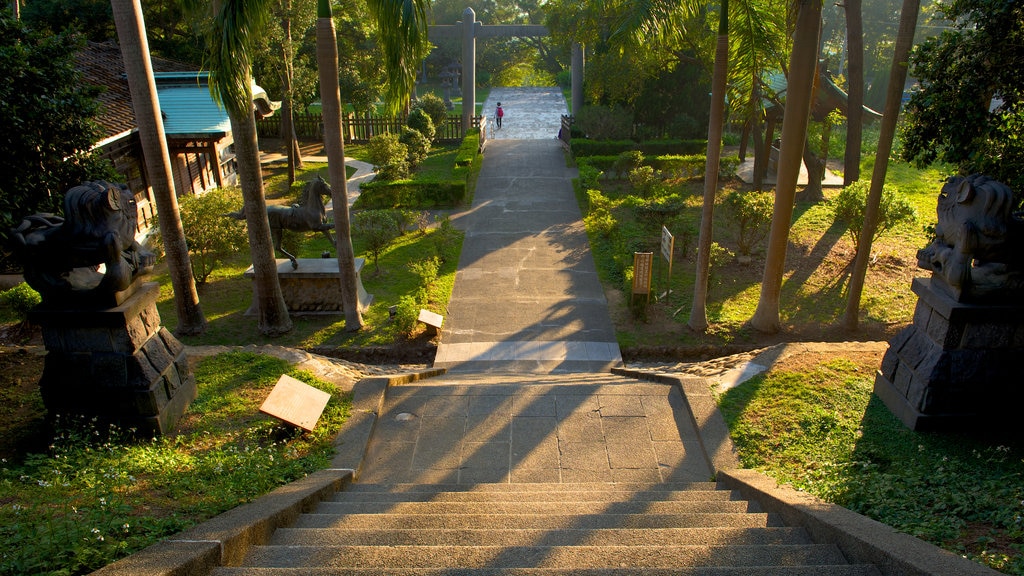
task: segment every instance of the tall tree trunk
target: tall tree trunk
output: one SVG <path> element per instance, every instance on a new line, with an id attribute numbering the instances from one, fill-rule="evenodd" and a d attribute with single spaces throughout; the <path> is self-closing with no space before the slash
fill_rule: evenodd
<path id="1" fill-rule="evenodd" d="M 863 124 L 864 84 L 864 53 L 862 31 L 862 0 L 845 0 L 845 9 L 847 26 L 848 76 L 847 136 L 844 163 L 844 187 L 860 179 L 860 166 Z"/>
<path id="2" fill-rule="evenodd" d="M 294 67 L 293 63 L 294 53 L 291 32 L 291 0 L 285 0 L 284 13 L 285 15 L 281 22 L 283 32 L 282 53 L 283 64 L 282 69 L 283 100 L 281 110 L 282 114 L 280 136 L 286 149 L 288 164 L 288 184 L 294 183 L 297 170 L 301 169 L 303 165 L 300 148 L 298 144 L 294 127 L 293 86 Z"/>
<path id="3" fill-rule="evenodd" d="M 173 184 L 173 173 L 165 136 L 151 63 L 140 0 L 112 0 L 111 4 L 143 151 L 148 180 L 153 190 L 159 216 L 159 227 L 165 250 L 173 291 L 178 324 L 175 332 L 179 335 L 196 335 L 204 332 L 207 324 L 200 306 Z"/>
<path id="4" fill-rule="evenodd" d="M 338 58 L 336 34 L 329 0 L 319 0 L 318 18 L 316 26 L 317 58 L 324 126 L 324 145 L 328 160 L 328 172 L 331 186 L 338 259 L 341 281 L 342 304 L 346 319 L 345 330 L 351 332 L 359 330 L 364 326 L 359 306 L 354 250 L 351 242 L 347 190 L 347 176 L 344 161 L 345 156 L 342 129 L 340 90 L 338 78 Z"/>
<path id="5" fill-rule="evenodd" d="M 847 305 L 844 313 L 843 326 L 852 331 L 858 327 L 860 303 L 870 256 L 872 241 L 877 225 L 882 192 L 893 142 L 908 69 L 908 64 L 919 8 L 919 0 L 903 0 L 901 15 L 890 76 L 884 113 L 882 120 L 878 147 L 867 202 L 863 226 L 858 239 L 858 246 L 849 288 Z"/>
<path id="6" fill-rule="evenodd" d="M 728 67 L 728 0 L 722 0 L 720 8 L 720 16 L 712 83 L 712 91 L 706 159 L 705 178 L 700 231 L 698 239 L 697 266 L 693 301 L 688 324 L 691 329 L 704 332 L 708 326 L 706 306 L 710 273 L 710 253 L 712 242 L 714 204 L 718 183 L 723 126 L 725 119 L 724 111 L 726 83 Z"/>
<path id="7" fill-rule="evenodd" d="M 781 139 L 774 210 L 768 244 L 764 274 L 758 306 L 749 323 L 756 330 L 769 333 L 779 332 L 781 325 L 780 317 L 781 293 L 787 246 L 802 155 L 806 139 L 818 52 L 818 41 L 821 25 L 822 0 L 800 0 L 792 50 L 790 60 L 785 109 Z"/>
<path id="8" fill-rule="evenodd" d="M 268 217 L 260 163 L 254 111 L 251 104 L 248 116 L 229 114 L 235 146 L 239 180 L 244 202 L 244 209 L 254 274 L 254 301 L 257 314 L 257 328 L 263 335 L 274 336 L 289 332 L 293 327 L 280 286 Z"/>
<path id="9" fill-rule="evenodd" d="M 12 0 L 11 5 L 12 13 L 15 20 L 20 20 L 20 0 Z"/>
<path id="10" fill-rule="evenodd" d="M 765 152 L 764 137 L 764 126 L 763 122 L 764 114 L 761 98 L 760 83 L 755 73 L 752 83 L 752 93 L 751 97 L 752 107 L 752 114 L 751 118 L 753 139 L 754 157 L 752 171 L 752 181 L 754 190 L 761 191 L 763 183 L 763 174 L 767 159 Z"/>
<path id="11" fill-rule="evenodd" d="M 824 197 L 822 183 L 826 161 L 813 152 L 810 142 L 805 142 L 803 153 L 803 163 L 806 168 L 808 176 L 808 185 L 801 191 L 800 196 L 801 201 L 806 202 L 816 203 L 824 201 Z"/>

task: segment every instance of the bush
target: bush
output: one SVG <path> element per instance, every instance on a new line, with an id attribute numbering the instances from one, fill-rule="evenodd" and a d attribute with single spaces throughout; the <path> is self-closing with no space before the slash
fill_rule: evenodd
<path id="1" fill-rule="evenodd" d="M 774 208 L 774 195 L 769 192 L 762 192 L 752 191 L 746 192 L 732 191 L 725 198 L 724 205 L 737 229 L 737 236 L 736 241 L 740 254 L 749 255 L 755 247 L 765 239 L 769 231 Z"/>
<path id="2" fill-rule="evenodd" d="M 634 214 L 638 223 L 649 230 L 652 235 L 660 235 L 661 228 L 674 218 L 678 217 L 686 207 L 685 201 L 678 193 L 655 198 L 638 204 L 634 206 Z"/>
<path id="3" fill-rule="evenodd" d="M 661 178 L 655 173 L 653 168 L 649 166 L 640 166 L 629 173 L 628 178 L 632 186 L 639 196 L 647 198 L 658 194 L 664 186 Z"/>
<path id="4" fill-rule="evenodd" d="M 407 264 L 409 270 L 419 277 L 421 287 L 429 287 L 437 278 L 442 262 L 440 256 L 432 256 L 434 257 L 412 261 Z"/>
<path id="5" fill-rule="evenodd" d="M 848 235 L 855 245 L 859 245 L 859 237 L 864 223 L 866 204 L 870 183 L 866 180 L 859 180 L 846 187 L 833 199 L 829 203 L 835 223 L 846 223 Z M 885 232 L 902 224 L 911 224 L 917 221 L 916 211 L 911 203 L 893 187 L 884 186 L 882 192 L 879 210 L 878 224 L 872 239 L 872 243 Z"/>
<path id="6" fill-rule="evenodd" d="M 376 209 L 358 212 L 354 215 L 353 226 L 356 233 L 360 235 L 367 245 L 367 249 L 373 259 L 376 274 L 380 275 L 379 257 L 391 242 L 400 235 L 400 221 L 397 211 L 393 210 Z"/>
<path id="7" fill-rule="evenodd" d="M 387 182 L 402 179 L 408 177 L 409 171 L 408 157 L 409 153 L 408 147 L 400 141 L 398 136 L 393 134 L 383 134 L 371 137 L 367 149 L 367 153 L 371 164 L 373 164 L 376 172 L 375 180 Z"/>
<path id="8" fill-rule="evenodd" d="M 32 309 L 41 302 L 41 295 L 24 282 L 22 282 L 17 285 L 7 290 L 0 293 L 0 300 L 6 305 L 20 318 L 22 322 L 26 322 L 29 314 Z"/>
<path id="9" fill-rule="evenodd" d="M 430 117 L 434 128 L 434 135 L 437 136 L 446 122 L 448 117 L 448 110 L 442 98 L 432 93 L 427 93 L 419 98 L 413 106 L 413 111 L 420 110 Z"/>
<path id="10" fill-rule="evenodd" d="M 421 108 L 412 108 L 406 122 L 408 127 L 417 131 L 429 140 L 433 140 L 436 132 L 436 126 L 429 114 Z"/>
<path id="11" fill-rule="evenodd" d="M 585 106 L 582 110 L 574 112 L 576 126 L 591 139 L 599 140 L 606 139 L 626 139 L 631 137 L 633 120 L 631 112 L 622 107 L 611 108 L 598 106 Z"/>
<path id="12" fill-rule="evenodd" d="M 411 336 L 416 327 L 420 307 L 413 296 L 403 295 L 396 306 L 396 313 L 394 319 L 395 326 L 398 333 L 406 337 Z"/>
<path id="13" fill-rule="evenodd" d="M 602 174 L 602 170 L 585 163 L 579 165 L 579 182 L 584 191 L 598 187 L 598 181 Z"/>
<path id="14" fill-rule="evenodd" d="M 198 285 L 204 284 L 213 271 L 248 245 L 248 237 L 244 221 L 224 216 L 243 204 L 240 188 L 217 188 L 200 195 L 184 195 L 179 200 L 179 212 L 189 252 L 193 278 Z M 162 238 L 157 234 L 153 240 L 156 249 L 162 251 Z"/>
<path id="15" fill-rule="evenodd" d="M 466 181 L 421 181 L 417 180 L 383 181 L 375 181 L 361 184 L 361 193 L 354 207 L 360 209 L 413 208 L 420 209 L 454 207 L 463 202 L 466 196 L 467 186 Z"/>
<path id="16" fill-rule="evenodd" d="M 402 131 L 398 141 L 407 147 L 407 159 L 410 169 L 414 170 L 426 158 L 430 151 L 431 147 L 430 139 L 426 135 L 415 129 L 406 126 Z"/>
<path id="17" fill-rule="evenodd" d="M 626 174 L 630 174 L 634 170 L 644 164 L 644 157 L 643 153 L 637 150 L 631 150 L 619 154 L 616 158 L 612 166 L 613 169 L 619 178 Z"/>
<path id="18" fill-rule="evenodd" d="M 461 244 L 459 239 L 463 233 L 455 228 L 449 217 L 446 215 L 438 219 L 438 228 L 431 236 L 434 240 L 437 254 L 443 263 L 449 262 L 459 257 L 459 249 Z"/>
<path id="19" fill-rule="evenodd" d="M 706 165 L 706 156 L 703 154 L 694 154 L 690 155 L 662 155 L 652 158 L 650 162 L 651 166 L 664 174 L 678 178 L 694 178 L 703 176 Z"/>

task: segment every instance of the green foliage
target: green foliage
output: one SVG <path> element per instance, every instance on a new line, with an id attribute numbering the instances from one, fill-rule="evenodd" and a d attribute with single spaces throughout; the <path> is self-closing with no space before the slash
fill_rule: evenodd
<path id="1" fill-rule="evenodd" d="M 427 93 L 420 97 L 415 103 L 413 107 L 413 111 L 421 111 L 427 115 L 431 120 L 436 133 L 446 123 L 448 116 L 448 111 L 443 99 L 435 94 L 431 93 Z M 410 123 L 410 127 L 418 128 Z"/>
<path id="2" fill-rule="evenodd" d="M 29 312 L 37 305 L 41 302 L 41 296 L 25 282 L 22 282 L 17 285 L 7 290 L 0 293 L 0 302 L 11 308 L 20 320 L 24 322 L 27 321 Z"/>
<path id="3" fill-rule="evenodd" d="M 616 222 L 610 211 L 611 205 L 608 199 L 598 190 L 588 189 L 586 193 L 588 200 L 588 206 L 584 220 L 588 230 L 590 230 L 607 238 L 616 230 Z"/>
<path id="4" fill-rule="evenodd" d="M 361 194 L 354 207 L 374 209 L 406 207 L 423 208 L 453 207 L 462 203 L 466 196 L 467 186 L 465 182 L 453 181 L 433 181 L 404 180 L 393 182 L 369 182 L 361 186 Z"/>
<path id="5" fill-rule="evenodd" d="M 904 111 L 906 128 L 903 135 L 903 152 L 906 157 L 924 164 L 939 160 L 957 165 L 961 173 L 983 173 L 1010 186 L 1020 196 L 1024 190 L 1024 73 L 1020 66 L 1007 64 L 1024 61 L 1024 4 L 1005 0 L 957 0 L 941 5 L 940 10 L 945 18 L 953 22 L 953 27 L 924 41 L 913 53 L 910 75 L 919 80 L 921 88 L 913 94 Z"/>
<path id="6" fill-rule="evenodd" d="M 399 180 L 407 177 L 409 172 L 409 165 L 408 161 L 409 151 L 407 146 L 399 140 L 399 136 L 392 134 L 380 134 L 372 137 L 367 147 L 367 154 L 377 173 L 375 180 L 384 181 L 390 181 Z"/>
<path id="7" fill-rule="evenodd" d="M 414 170 L 425 160 L 430 151 L 431 145 L 429 137 L 417 130 L 410 127 L 402 128 L 401 134 L 398 141 L 407 147 L 407 161 L 411 169 Z M 429 121 L 429 117 L 423 115 L 422 118 Z"/>
<path id="8" fill-rule="evenodd" d="M 646 156 L 679 155 L 702 154 L 706 149 L 706 140 L 651 140 L 638 143 L 632 140 L 597 140 L 573 137 L 570 144 L 573 153 L 576 158 L 595 156 L 617 156 L 625 151 L 638 150 Z"/>
<path id="9" fill-rule="evenodd" d="M 400 220 L 397 210 L 379 209 L 356 212 L 353 218 L 353 231 L 361 237 L 373 259 L 376 273 L 380 274 L 379 258 L 391 242 L 401 234 Z"/>
<path id="10" fill-rule="evenodd" d="M 615 159 L 612 165 L 612 168 L 620 179 L 624 175 L 629 175 L 635 170 L 644 164 L 644 154 L 638 150 L 631 150 L 620 153 Z"/>
<path id="11" fill-rule="evenodd" d="M 436 130 L 435 125 L 430 115 L 423 109 L 415 106 L 410 112 L 407 121 L 407 126 L 421 134 L 426 139 L 431 140 L 434 138 Z"/>
<path id="12" fill-rule="evenodd" d="M 732 191 L 724 198 L 724 206 L 729 213 L 731 222 L 735 225 L 737 234 L 736 241 L 740 254 L 749 255 L 755 247 L 762 243 L 768 234 L 774 209 L 774 197 L 772 193 L 768 192 L 746 191 L 748 192 Z"/>
<path id="13" fill-rule="evenodd" d="M 575 114 L 575 125 L 590 138 L 596 140 L 618 140 L 630 138 L 632 134 L 632 127 L 633 119 L 630 111 L 622 107 L 586 106 Z"/>
<path id="14" fill-rule="evenodd" d="M 835 222 L 846 224 L 849 236 L 856 246 L 863 227 L 870 182 L 866 180 L 859 180 L 846 187 L 829 203 Z M 917 221 L 916 211 L 911 203 L 893 187 L 884 185 L 879 208 L 879 218 L 872 242 L 887 231 L 904 224 L 912 224 Z"/>
<path id="15" fill-rule="evenodd" d="M 709 268 L 708 272 L 709 282 L 716 282 L 720 280 L 721 276 L 719 273 L 721 267 L 732 261 L 735 255 L 732 251 L 716 242 L 711 243 L 709 253 Z"/>
<path id="16" fill-rule="evenodd" d="M 420 282 L 424 287 L 428 287 L 437 279 L 442 263 L 440 256 L 434 256 L 429 258 L 408 262 L 408 267 L 414 274 L 420 278 Z"/>
<path id="17" fill-rule="evenodd" d="M 195 369 L 199 395 L 179 426 L 178 433 L 154 439 L 134 439 L 132 431 L 99 424 L 94 420 L 56 418 L 47 453 L 30 455 L 21 463 L 2 462 L 0 474 L 5 503 L 0 509 L 0 539 L 3 549 L 0 561 L 1 574 L 80 574 L 89 572 L 164 539 L 188 527 L 329 465 L 333 440 L 350 411 L 350 400 L 339 395 L 334 385 L 318 380 L 307 372 L 293 370 L 288 363 L 268 356 L 238 352 L 218 355 L 201 361 Z M 258 412 L 259 405 L 283 372 L 333 395 L 313 432 L 304 432 Z"/>
<path id="18" fill-rule="evenodd" d="M 661 229 L 672 220 L 679 216 L 686 207 L 686 200 L 678 194 L 666 194 L 634 204 L 635 218 L 646 228 L 651 236 L 660 235 Z"/>
<path id="19" fill-rule="evenodd" d="M 31 29 L 13 18 L 9 9 L 0 12 L 0 67 L 4 72 L 4 81 L 0 86 L 0 172 L 0 256 L 0 270 L 16 269 L 6 249 L 9 230 L 17 225 L 23 217 L 39 212 L 61 213 L 64 192 L 84 181 L 102 179 L 116 182 L 118 178 L 110 163 L 91 150 L 101 135 L 94 120 L 99 112 L 98 89 L 85 83 L 76 66 L 74 55 L 83 45 L 83 39 L 68 31 L 53 34 Z"/>
<path id="20" fill-rule="evenodd" d="M 415 297 L 407 295 L 402 295 L 396 307 L 396 313 L 393 320 L 396 330 L 400 334 L 406 337 L 411 336 L 416 327 L 420 306 Z"/>
<path id="21" fill-rule="evenodd" d="M 242 205 L 241 191 L 236 188 L 216 188 L 200 196 L 194 195 L 185 195 L 179 199 L 179 212 L 189 252 L 193 278 L 197 284 L 204 284 L 215 269 L 223 265 L 226 260 L 245 248 L 249 243 L 244 221 L 224 216 Z M 162 240 L 158 234 L 154 239 L 154 248 L 162 249 Z"/>
<path id="22" fill-rule="evenodd" d="M 1020 519 L 1024 516 L 1024 466 L 1019 442 L 1011 438 L 969 433 L 920 433 L 907 430 L 877 398 L 873 396 L 873 368 L 835 357 L 804 369 L 772 372 L 755 378 L 720 395 L 718 401 L 743 466 L 760 469 L 777 480 L 963 555 L 1006 573 L 1024 574 L 1024 560 L 1020 552 L 1024 534 Z"/>
<path id="23" fill-rule="evenodd" d="M 662 179 L 655 173 L 652 167 L 648 166 L 640 166 L 629 173 L 628 177 L 629 181 L 633 188 L 641 197 L 648 198 L 659 193 L 663 190 L 664 186 Z"/>

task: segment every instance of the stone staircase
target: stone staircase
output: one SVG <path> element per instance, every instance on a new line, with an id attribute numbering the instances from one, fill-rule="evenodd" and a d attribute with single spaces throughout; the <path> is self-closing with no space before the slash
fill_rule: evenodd
<path id="1" fill-rule="evenodd" d="M 505 484 L 463 486 L 354 484 L 304 515 L 291 527 L 277 530 L 268 545 L 252 547 L 241 567 L 223 567 L 213 571 L 216 576 L 289 574 L 332 575 L 355 574 L 465 575 L 531 574 L 562 575 L 644 574 L 649 575 L 878 575 L 874 565 L 850 565 L 836 546 L 813 544 L 803 529 L 784 527 L 775 516 L 758 511 L 758 506 L 710 483 L 664 484 Z"/>

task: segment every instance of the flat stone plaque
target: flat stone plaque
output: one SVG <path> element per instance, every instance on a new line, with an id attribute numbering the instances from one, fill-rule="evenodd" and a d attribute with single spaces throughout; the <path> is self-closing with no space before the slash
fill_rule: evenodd
<path id="1" fill-rule="evenodd" d="M 443 321 L 443 316 L 421 308 L 418 317 L 418 321 L 426 324 L 435 328 L 441 328 Z"/>
<path id="2" fill-rule="evenodd" d="M 306 430 L 312 431 L 330 398 L 330 394 L 315 388 L 287 375 L 282 375 L 270 394 L 261 406 L 260 411 Z"/>

